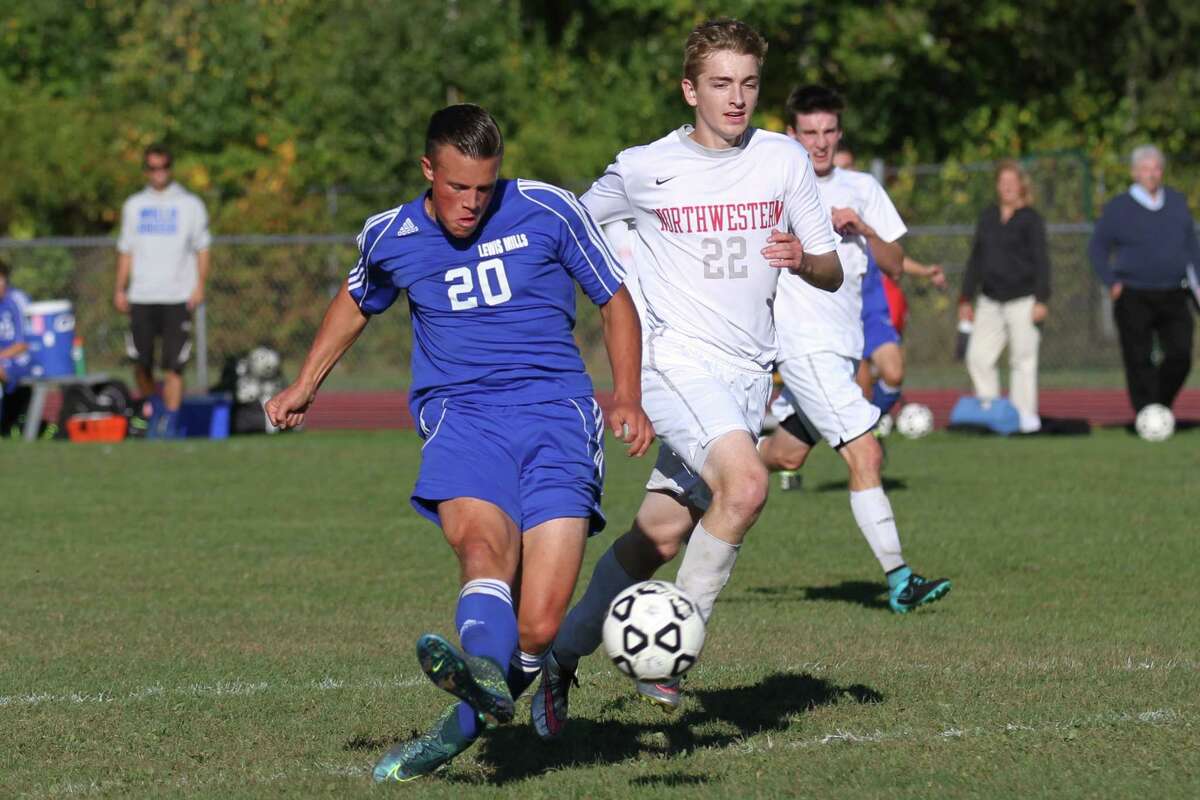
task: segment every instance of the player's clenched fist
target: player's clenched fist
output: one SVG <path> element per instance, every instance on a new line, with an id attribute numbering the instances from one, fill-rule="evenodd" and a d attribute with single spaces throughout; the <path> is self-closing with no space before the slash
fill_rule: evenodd
<path id="1" fill-rule="evenodd" d="M 305 388 L 297 384 L 292 384 L 267 401 L 264 407 L 269 420 L 274 427 L 281 429 L 288 429 L 296 427 L 302 423 L 306 412 L 314 399 L 312 393 Z"/>
<path id="2" fill-rule="evenodd" d="M 608 418 L 613 434 L 628 446 L 628 456 L 639 457 L 647 451 L 654 438 L 653 426 L 638 403 L 619 400 L 615 400 L 608 413 Z"/>

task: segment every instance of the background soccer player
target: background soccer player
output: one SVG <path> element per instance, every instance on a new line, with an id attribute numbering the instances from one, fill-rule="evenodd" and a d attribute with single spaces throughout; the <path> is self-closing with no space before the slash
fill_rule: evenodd
<path id="1" fill-rule="evenodd" d="M 765 503 L 768 477 L 755 448 L 771 387 L 770 369 L 777 353 L 775 328 L 770 309 L 782 267 L 790 268 L 819 291 L 834 291 L 843 279 L 828 216 L 821 204 L 809 159 L 788 137 L 748 127 L 758 98 L 766 41 L 745 23 L 726 19 L 702 23 L 687 38 L 681 86 L 685 101 L 695 110 L 694 125 L 685 125 L 651 144 L 622 151 L 582 199 L 600 222 L 634 221 L 636 272 L 646 342 L 642 381 L 644 406 L 663 444 L 633 525 L 597 563 L 584 597 L 570 613 L 543 669 L 543 680 L 533 699 L 534 724 L 542 737 L 558 736 L 566 722 L 568 686 L 579 659 L 599 646 L 603 617 L 611 600 L 624 588 L 649 577 L 689 542 L 676 578 L 679 587 L 696 600 L 706 621 L 734 566 L 740 545 Z M 680 703 L 678 683 L 638 684 L 642 696 L 672 708 Z M 802 252 L 777 230 L 784 224 L 796 233 Z"/>
<path id="2" fill-rule="evenodd" d="M 864 343 L 863 359 L 860 363 L 856 379 L 865 396 L 886 415 L 899 400 L 905 373 L 905 363 L 902 339 L 907 318 L 907 304 L 899 282 L 879 269 L 870 248 L 867 249 L 868 265 L 863 279 L 861 319 L 863 323 Z M 904 254 L 902 264 L 902 274 L 926 278 L 939 290 L 946 288 L 944 269 L 939 265 L 924 265 Z M 833 159 L 835 169 L 854 170 L 855 163 L 852 151 L 841 140 Z"/>
<path id="3" fill-rule="evenodd" d="M 153 408 L 148 436 L 174 437 L 184 390 L 183 368 L 191 352 L 191 315 L 204 300 L 205 285 L 210 267 L 208 217 L 203 201 L 172 180 L 173 155 L 163 145 L 151 145 L 144 153 L 143 169 L 148 183 L 144 189 L 128 198 L 122 207 L 114 303 L 117 310 L 130 316 L 129 346 L 138 392 Z M 162 396 L 158 397 L 153 374 L 157 341 L 163 378 Z"/>
<path id="4" fill-rule="evenodd" d="M 842 236 L 838 249 L 847 277 L 840 290 L 833 294 L 815 291 L 806 283 L 787 275 L 781 281 L 774 309 L 780 336 L 780 361 L 777 367 L 785 382 L 784 396 L 794 412 L 775 411 L 781 424 L 759 447 L 768 469 L 798 469 L 821 437 L 837 450 L 849 468 L 850 504 L 855 520 L 887 576 L 890 607 L 900 614 L 941 597 L 951 588 L 947 579 L 928 581 L 906 566 L 891 506 L 881 484 L 882 449 L 872 432 L 880 416 L 880 410 L 867 401 L 854 379 L 864 346 L 861 312 L 862 281 L 870 248 L 881 269 L 899 275 L 904 252 L 897 241 L 907 230 L 883 188 L 870 174 L 834 168 L 833 160 L 842 132 L 839 118 L 844 106 L 838 93 L 820 86 L 805 86 L 794 91 L 787 102 L 789 132 L 810 155 L 823 199 L 834 226 Z"/>
<path id="5" fill-rule="evenodd" d="M 640 329 L 634 305 L 621 283 L 620 270 L 593 220 L 570 192 L 535 181 L 497 179 L 504 145 L 492 115 L 475 105 L 456 105 L 432 115 L 422 167 L 432 187 L 420 197 L 368 220 L 359 239 L 361 257 L 327 312 L 297 381 L 266 405 L 273 424 L 298 425 L 325 377 L 374 316 L 407 292 L 413 327 L 411 407 L 424 442 L 419 476 L 411 497 L 415 510 L 440 526 L 458 559 L 462 582 L 454 619 L 465 655 L 440 636 L 426 635 L 418 640 L 418 659 L 431 680 L 460 699 L 423 736 L 392 748 L 376 765 L 375 780 L 407 780 L 438 768 L 470 745 L 484 724 L 509 721 L 514 700 L 536 675 L 571 598 L 588 534 L 602 529 L 603 418 L 572 334 L 576 281 L 600 308 L 615 387 L 608 422 L 636 456 L 646 452 L 654 434 L 640 406 Z"/>

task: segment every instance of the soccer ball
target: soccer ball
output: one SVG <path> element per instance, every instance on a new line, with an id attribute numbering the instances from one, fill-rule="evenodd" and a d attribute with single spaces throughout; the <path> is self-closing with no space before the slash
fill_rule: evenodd
<path id="1" fill-rule="evenodd" d="M 888 437 L 892 432 L 895 425 L 895 420 L 890 414 L 884 413 L 880 417 L 876 427 L 877 434 L 881 437 Z"/>
<path id="2" fill-rule="evenodd" d="M 250 377 L 245 377 L 238 380 L 235 393 L 235 399 L 237 403 L 258 403 L 263 392 L 263 384 L 257 379 Z"/>
<path id="3" fill-rule="evenodd" d="M 606 652 L 621 672 L 634 679 L 645 681 L 662 681 L 679 677 L 695 664 L 700 654 L 705 639 L 705 626 L 697 604 L 670 582 L 652 580 L 633 585 L 619 594 L 610 606 L 603 625 L 603 641 Z"/>
<path id="4" fill-rule="evenodd" d="M 903 435 L 908 438 L 914 439 L 923 437 L 932 432 L 934 425 L 934 419 L 932 411 L 926 406 L 918 403 L 909 403 L 902 408 L 897 417 L 895 424 L 896 429 Z"/>
<path id="5" fill-rule="evenodd" d="M 264 346 L 259 346 L 251 350 L 247 358 L 248 362 L 248 370 L 250 375 L 261 380 L 271 379 L 277 377 L 280 368 L 281 360 L 278 352 Z"/>
<path id="6" fill-rule="evenodd" d="M 1135 429 L 1138 435 L 1146 441 L 1157 442 L 1165 441 L 1173 435 L 1175 428 L 1175 419 L 1169 408 L 1160 404 L 1151 404 L 1143 408 L 1137 415 L 1135 421 Z"/>

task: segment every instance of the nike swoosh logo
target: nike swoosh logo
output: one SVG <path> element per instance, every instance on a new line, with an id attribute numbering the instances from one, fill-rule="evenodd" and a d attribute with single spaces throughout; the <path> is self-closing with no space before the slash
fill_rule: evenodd
<path id="1" fill-rule="evenodd" d="M 679 176 L 673 176 L 668 178 L 658 179 L 655 180 L 656 185 L 661 185 Z"/>

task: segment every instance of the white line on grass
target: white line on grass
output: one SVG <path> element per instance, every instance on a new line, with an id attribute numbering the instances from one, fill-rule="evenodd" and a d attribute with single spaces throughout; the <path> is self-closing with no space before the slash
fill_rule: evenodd
<path id="1" fill-rule="evenodd" d="M 303 690 L 329 691 L 342 690 L 387 690 L 412 688 L 427 683 L 424 679 L 395 677 L 348 680 L 325 676 L 319 679 L 298 683 L 286 681 L 273 682 L 236 679 L 207 684 L 195 683 L 169 688 L 159 684 L 144 686 L 125 692 L 111 690 L 54 692 L 41 691 L 14 695 L 0 695 L 0 707 L 24 707 L 53 704 L 80 705 L 138 702 L 170 696 L 209 697 L 244 697 L 262 694 Z"/>
<path id="2" fill-rule="evenodd" d="M 1188 722 L 1189 716 L 1168 708 L 1137 712 L 1106 712 L 1058 721 L 1034 723 L 1019 723 L 1011 722 L 1000 725 L 976 726 L 967 728 L 952 726 L 925 736 L 933 740 L 943 740 L 984 737 L 999 734 L 1040 733 L 1069 733 L 1077 729 L 1106 727 L 1132 724 L 1145 725 L 1170 725 Z M 852 732 L 839 729 L 830 733 L 782 743 L 785 748 L 802 748 L 834 744 L 869 744 L 890 740 L 911 739 L 922 735 L 911 728 L 902 728 L 891 731 Z M 744 752 L 753 752 L 758 748 L 748 742 Z"/>

